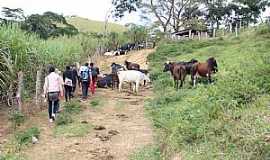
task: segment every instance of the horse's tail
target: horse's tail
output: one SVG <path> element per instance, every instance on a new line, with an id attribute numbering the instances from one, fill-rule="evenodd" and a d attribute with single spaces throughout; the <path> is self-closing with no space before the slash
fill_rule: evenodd
<path id="1" fill-rule="evenodd" d="M 181 66 L 179 70 L 179 73 L 181 81 L 184 81 L 185 79 L 186 74 L 186 70 L 184 66 Z"/>

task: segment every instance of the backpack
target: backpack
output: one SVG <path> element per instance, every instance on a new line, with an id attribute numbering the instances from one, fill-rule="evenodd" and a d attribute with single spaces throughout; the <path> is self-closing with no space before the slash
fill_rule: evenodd
<path id="1" fill-rule="evenodd" d="M 85 82 L 88 81 L 89 81 L 89 71 L 90 70 L 86 69 L 82 71 L 81 72 L 81 80 Z"/>

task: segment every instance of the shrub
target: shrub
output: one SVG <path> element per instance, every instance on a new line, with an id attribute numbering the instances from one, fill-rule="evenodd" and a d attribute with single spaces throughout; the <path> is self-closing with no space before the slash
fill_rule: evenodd
<path id="1" fill-rule="evenodd" d="M 20 145 L 18 146 L 27 145 L 32 142 L 32 138 L 33 136 L 37 138 L 38 138 L 40 134 L 40 130 L 38 128 L 34 127 L 30 128 L 25 131 L 22 131 L 15 134 L 15 138 L 17 142 Z"/>
<path id="2" fill-rule="evenodd" d="M 258 28 L 256 32 L 257 32 L 257 34 L 261 35 L 265 35 L 270 34 L 270 25 L 265 24 L 263 25 L 262 25 Z"/>
<path id="3" fill-rule="evenodd" d="M 73 122 L 72 115 L 68 113 L 62 112 L 64 113 L 61 113 L 57 116 L 56 121 L 56 125 L 59 125 L 57 126 L 62 125 L 66 125 Z"/>
<path id="4" fill-rule="evenodd" d="M 11 120 L 13 124 L 14 129 L 18 126 L 20 126 L 23 122 L 24 124 L 25 118 L 25 117 L 21 112 L 17 111 L 14 111 L 10 113 L 9 116 L 9 120 Z"/>

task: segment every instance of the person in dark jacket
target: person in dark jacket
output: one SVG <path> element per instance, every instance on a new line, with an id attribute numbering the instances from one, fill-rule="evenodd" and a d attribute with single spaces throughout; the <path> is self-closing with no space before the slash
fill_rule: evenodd
<path id="1" fill-rule="evenodd" d="M 70 66 L 66 66 L 66 69 L 64 73 L 63 74 L 64 87 L 65 91 L 65 99 L 67 103 L 71 98 L 72 96 L 72 92 L 73 82 L 74 78 L 73 73 Z"/>
<path id="2" fill-rule="evenodd" d="M 71 93 L 73 98 L 74 96 L 74 94 L 76 90 L 77 82 L 78 80 L 79 82 L 79 77 L 76 66 L 74 65 L 72 65 L 72 75 L 73 73 L 72 78 L 73 76 L 72 82 L 73 86 L 72 84 L 72 92 Z"/>

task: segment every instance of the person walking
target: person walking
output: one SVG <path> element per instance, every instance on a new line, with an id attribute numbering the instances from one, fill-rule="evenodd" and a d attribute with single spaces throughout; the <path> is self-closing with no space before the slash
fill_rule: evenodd
<path id="1" fill-rule="evenodd" d="M 90 85 L 90 90 L 92 94 L 95 94 L 97 84 L 95 83 L 97 83 L 97 79 L 99 74 L 99 68 L 94 66 L 94 63 L 90 63 L 90 68 L 92 76 L 92 83 Z"/>
<path id="2" fill-rule="evenodd" d="M 55 73 L 59 75 L 61 82 L 61 84 L 64 91 L 64 83 L 62 75 L 62 73 L 59 69 L 55 68 Z M 59 102 L 63 99 L 60 99 L 56 108 L 56 113 L 60 113 L 60 108 L 61 104 L 60 103 L 62 102 Z"/>
<path id="3" fill-rule="evenodd" d="M 71 70 L 70 66 L 66 66 L 66 69 L 63 74 L 64 87 L 65 91 L 65 99 L 67 103 L 71 98 L 72 96 L 73 78 L 74 79 L 72 70 Z"/>
<path id="4" fill-rule="evenodd" d="M 83 100 L 87 99 L 88 95 L 88 88 L 90 83 L 92 83 L 92 77 L 91 72 L 89 68 L 89 63 L 85 63 L 85 65 L 83 66 L 81 66 L 80 71 L 80 76 L 82 91 L 82 98 Z"/>
<path id="5" fill-rule="evenodd" d="M 72 78 L 73 76 L 72 83 L 73 83 L 72 88 L 72 96 L 73 98 L 76 90 L 77 82 L 79 82 L 79 77 L 76 66 L 74 65 L 72 65 L 72 75 L 73 73 Z"/>
<path id="6" fill-rule="evenodd" d="M 63 97 L 63 90 L 61 78 L 56 72 L 55 74 L 55 68 L 52 66 L 50 66 L 49 69 L 49 75 L 45 77 L 45 82 L 43 87 L 44 93 L 44 98 L 45 96 L 48 100 L 48 106 L 49 122 L 53 122 L 55 120 L 56 116 L 57 109 L 59 102 L 59 96 Z"/>

